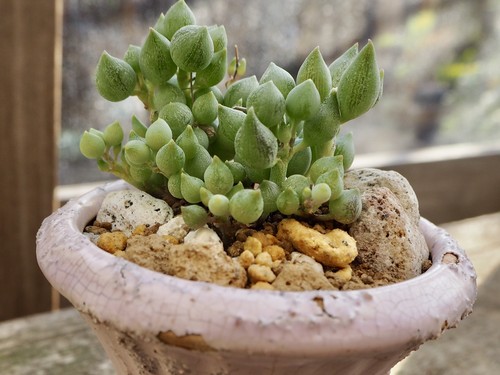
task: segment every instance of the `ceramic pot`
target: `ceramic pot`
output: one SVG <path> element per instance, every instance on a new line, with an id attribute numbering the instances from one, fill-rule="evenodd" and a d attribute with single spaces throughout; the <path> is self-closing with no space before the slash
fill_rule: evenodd
<path id="1" fill-rule="evenodd" d="M 464 252 L 445 231 L 422 218 L 421 228 L 431 252 L 433 265 L 427 272 L 411 280 L 379 288 L 351 291 L 278 292 L 239 289 L 180 279 L 148 270 L 102 251 L 82 235 L 83 228 L 96 214 L 106 192 L 132 187 L 119 180 L 92 191 L 68 203 L 45 220 L 37 236 L 37 255 L 39 264 L 48 281 L 76 307 L 93 328 L 119 374 L 287 374 L 373 374 L 387 374 L 394 365 L 426 341 L 439 337 L 444 330 L 454 326 L 470 313 L 476 297 L 475 271 Z"/>

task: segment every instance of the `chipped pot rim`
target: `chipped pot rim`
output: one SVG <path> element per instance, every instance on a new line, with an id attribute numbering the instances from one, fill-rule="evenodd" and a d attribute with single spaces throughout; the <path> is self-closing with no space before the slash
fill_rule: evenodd
<path id="1" fill-rule="evenodd" d="M 209 347 L 218 350 L 272 353 L 327 355 L 365 351 L 378 351 L 381 347 L 407 345 L 417 348 L 424 341 L 438 337 L 444 329 L 454 326 L 471 312 L 477 294 L 476 277 L 472 264 L 464 252 L 447 232 L 422 218 L 420 226 L 430 250 L 433 264 L 424 274 L 403 282 L 377 288 L 345 291 L 317 291 L 295 292 L 262 291 L 225 287 L 203 282 L 185 280 L 151 271 L 102 251 L 81 233 L 84 227 L 95 215 L 107 192 L 133 188 L 123 181 L 116 181 L 95 189 L 80 197 L 72 200 L 45 219 L 37 235 L 37 257 L 40 268 L 51 284 L 81 312 L 92 316 L 94 320 L 112 325 L 123 331 L 142 336 L 157 336 L 164 332 L 170 332 L 177 337 L 200 336 Z"/>

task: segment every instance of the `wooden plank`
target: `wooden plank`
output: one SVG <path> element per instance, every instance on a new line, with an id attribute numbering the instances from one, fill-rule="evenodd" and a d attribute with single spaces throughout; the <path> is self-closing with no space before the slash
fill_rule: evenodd
<path id="1" fill-rule="evenodd" d="M 475 267 L 478 278 L 478 297 L 472 314 L 459 324 L 456 329 L 446 331 L 439 340 L 426 342 L 421 348 L 399 364 L 391 371 L 391 375 L 416 375 L 425 374 L 458 375 L 464 374 L 473 375 L 493 374 L 498 372 L 500 365 L 499 349 L 500 335 L 500 301 L 498 297 L 498 289 L 500 285 L 500 239 L 498 235 L 500 231 L 500 212 L 450 223 L 442 225 L 466 251 Z"/>
<path id="2" fill-rule="evenodd" d="M 111 375 L 115 373 L 110 362 L 107 358 L 91 328 L 85 323 L 76 310 L 72 309 L 66 309 L 56 313 L 46 313 L 2 323 L 0 323 L 0 373 L 13 375 L 38 374 L 63 375 L 69 374 L 74 375 L 83 375 L 90 374 Z"/>
<path id="3" fill-rule="evenodd" d="M 490 275 L 491 276 L 496 270 L 500 270 L 500 212 L 497 213 L 489 214 L 454 222 L 442 224 L 442 227 L 447 230 L 465 251 L 472 261 L 477 274 L 477 282 L 480 287 Z"/>
<path id="4" fill-rule="evenodd" d="M 429 148 L 407 153 L 393 154 L 361 155 L 356 162 L 357 167 L 374 167 L 397 171 L 408 179 L 418 196 L 420 205 L 420 211 L 423 216 L 436 223 L 453 221 L 499 211 L 500 207 L 500 141 L 490 143 L 476 144 L 462 144 Z"/>
<path id="5" fill-rule="evenodd" d="M 60 71 L 56 63 L 60 49 L 61 0 L 34 1 L 30 0 L 0 0 L 0 57 L 0 80 L 2 88 L 0 92 L 0 124 L 1 128 L 0 147 L 0 197 L 0 250 L 2 258 L 0 265 L 0 284 L 2 288 L 0 295 L 0 320 L 47 310 L 50 306 L 50 287 L 39 270 L 35 257 L 35 235 L 42 220 L 53 210 L 53 191 L 56 180 L 56 131 L 59 120 L 59 83 Z"/>

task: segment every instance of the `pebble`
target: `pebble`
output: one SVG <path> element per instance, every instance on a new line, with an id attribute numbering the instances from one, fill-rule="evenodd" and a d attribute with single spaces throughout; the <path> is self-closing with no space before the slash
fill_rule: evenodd
<path id="1" fill-rule="evenodd" d="M 155 198 L 145 192 L 132 190 L 126 190 L 122 191 L 117 191 L 108 193 L 105 198 L 97 215 L 97 221 L 112 223 L 112 231 L 118 230 L 123 232 L 129 237 L 135 228 L 142 224 L 149 226 L 155 225 L 156 223 L 163 224 L 173 217 L 173 210 L 165 201 Z"/>

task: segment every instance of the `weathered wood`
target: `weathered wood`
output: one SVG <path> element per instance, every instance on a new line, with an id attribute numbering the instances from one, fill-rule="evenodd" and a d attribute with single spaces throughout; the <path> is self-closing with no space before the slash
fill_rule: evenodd
<path id="1" fill-rule="evenodd" d="M 421 215 L 436 223 L 453 221 L 499 211 L 500 207 L 500 140 L 494 143 L 472 144 L 463 144 L 430 148 L 407 153 L 391 154 L 361 155 L 356 161 L 356 166 L 373 167 L 396 170 L 408 179 L 418 196 Z"/>
<path id="2" fill-rule="evenodd" d="M 35 236 L 42 219 L 53 210 L 53 191 L 56 180 L 56 129 L 59 117 L 59 70 L 56 57 L 60 50 L 60 5 L 62 0 L 35 1 L 27 0 L 0 0 L 0 85 L 0 174 L 1 178 L 0 191 L 1 200 L 0 211 L 0 251 L 2 259 L 0 263 L 0 320 L 48 310 L 50 306 L 50 287 L 37 266 L 35 256 Z"/>
<path id="3" fill-rule="evenodd" d="M 96 337 L 77 312 L 72 308 L 55 313 L 47 313 L 0 324 L 0 373 L 14 375 L 40 374 L 61 375 L 86 375 L 90 374 L 109 375 L 115 374 L 110 362 L 107 358 Z"/>
<path id="4" fill-rule="evenodd" d="M 417 351 L 412 354 L 391 371 L 391 375 L 416 375 L 425 374 L 458 375 L 464 374 L 473 375 L 492 374 L 497 372 L 500 367 L 499 347 L 500 337 L 500 301 L 498 297 L 498 289 L 500 285 L 500 239 L 498 235 L 500 231 L 500 212 L 443 225 L 465 250 L 472 261 L 478 276 L 478 298 L 472 314 L 455 329 L 447 331 L 438 341 L 430 341 L 426 343 Z"/>

